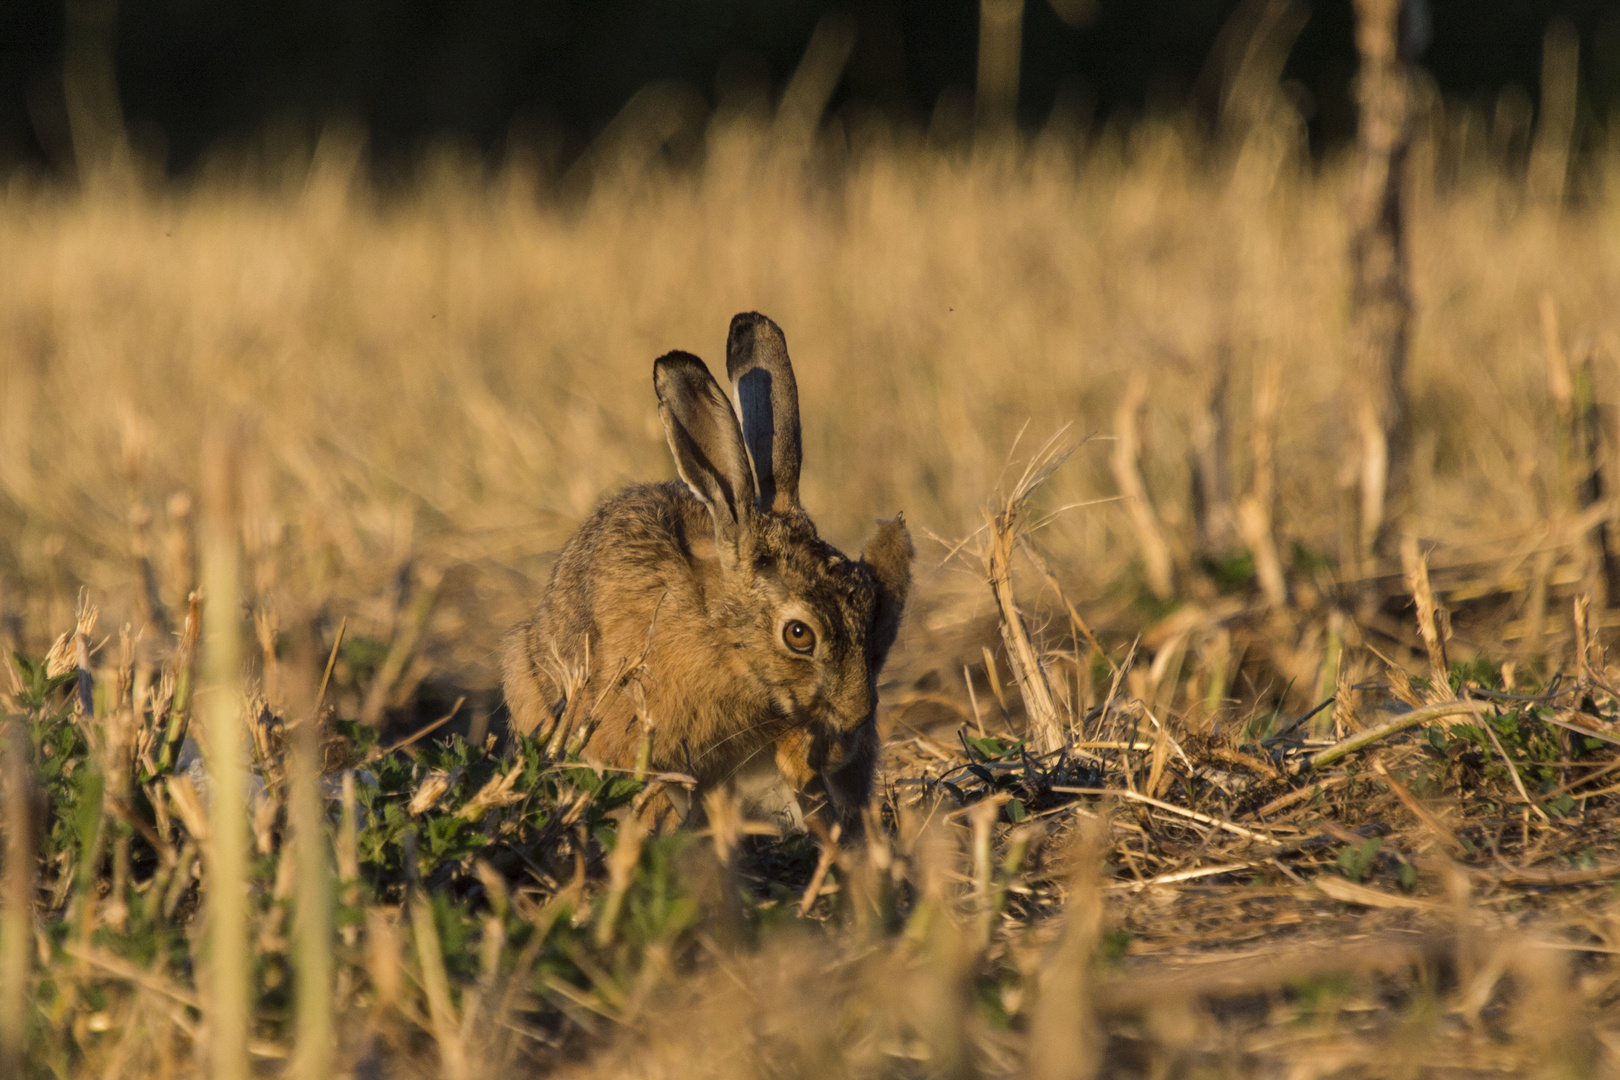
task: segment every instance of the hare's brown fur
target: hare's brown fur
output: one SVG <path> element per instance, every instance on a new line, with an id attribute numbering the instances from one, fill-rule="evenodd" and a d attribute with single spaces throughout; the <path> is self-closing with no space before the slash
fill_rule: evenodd
<path id="1" fill-rule="evenodd" d="M 705 788 L 726 783 L 744 770 L 772 761 L 790 788 L 852 825 L 868 799 L 876 754 L 876 677 L 896 633 L 909 585 L 910 540 L 900 519 L 882 523 L 860 560 L 851 560 L 820 539 L 808 515 L 797 504 L 797 404 L 782 344 L 777 376 L 792 396 L 776 401 L 779 444 L 774 483 L 755 483 L 752 471 L 771 458 L 769 444 L 750 440 L 749 456 L 727 439 L 750 430 L 747 409 L 741 430 L 718 388 L 696 358 L 673 354 L 658 363 L 677 365 L 687 383 L 659 388 L 672 447 L 686 481 L 633 486 L 605 501 L 564 547 L 538 612 L 509 635 L 502 663 L 514 728 L 530 733 L 561 714 L 571 677 L 577 687 L 571 713 L 588 714 L 596 725 L 586 752 L 609 765 L 629 766 L 648 736 L 653 769 L 690 773 Z M 805 622 L 816 634 L 814 656 L 797 655 L 782 643 L 784 619 Z M 739 316 L 733 325 L 733 349 L 740 331 L 781 335 L 761 316 Z M 755 490 L 773 494 L 772 504 L 755 506 Z"/>

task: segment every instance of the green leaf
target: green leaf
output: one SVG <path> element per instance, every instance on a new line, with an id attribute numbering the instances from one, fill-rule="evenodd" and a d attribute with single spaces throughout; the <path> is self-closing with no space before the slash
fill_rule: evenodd
<path id="1" fill-rule="evenodd" d="M 1362 844 L 1344 849 L 1337 858 L 1337 864 L 1346 877 L 1353 882 L 1360 882 L 1367 876 L 1374 864 L 1382 843 L 1381 838 L 1374 837 Z"/>
<path id="2" fill-rule="evenodd" d="M 991 736 L 979 737 L 964 735 L 964 742 L 985 761 L 997 760 L 1007 754 L 1009 749 L 1001 740 Z"/>

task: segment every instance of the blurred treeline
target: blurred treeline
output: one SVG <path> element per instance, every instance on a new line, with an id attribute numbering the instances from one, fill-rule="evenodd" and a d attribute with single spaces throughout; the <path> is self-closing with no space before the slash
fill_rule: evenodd
<path id="1" fill-rule="evenodd" d="M 378 162 L 406 164 L 424 147 L 451 143 L 498 161 L 517 144 L 559 165 L 578 153 L 641 86 L 667 79 L 710 104 L 771 99 L 788 81 L 817 23 L 830 14 L 846 19 L 855 42 L 831 106 L 848 114 L 876 112 L 904 124 L 946 126 L 972 110 L 982 0 L 232 0 L 3 0 L 0 4 L 0 170 L 26 164 L 67 175 L 72 168 L 74 110 L 119 120 L 140 154 L 174 174 L 186 173 L 211 151 L 266 138 L 306 142 L 335 118 L 361 127 Z M 1235 64 L 1257 21 L 1272 19 L 1287 48 L 1283 78 L 1320 154 L 1354 134 L 1352 0 L 1026 0 L 1016 114 L 1026 127 L 1041 124 L 1056 106 L 1091 123 L 1190 106 L 1213 115 L 1225 65 Z M 1555 19 L 1567 22 L 1580 38 L 1582 116 L 1604 125 L 1620 96 L 1620 5 L 1611 0 L 1427 0 L 1419 61 L 1441 93 L 1485 109 L 1536 107 L 1544 32 Z"/>

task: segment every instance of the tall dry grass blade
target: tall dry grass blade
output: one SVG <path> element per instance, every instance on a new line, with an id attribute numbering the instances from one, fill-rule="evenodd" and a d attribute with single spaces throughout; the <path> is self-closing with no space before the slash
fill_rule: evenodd
<path id="1" fill-rule="evenodd" d="M 1409 57 L 1404 53 L 1413 36 L 1402 33 L 1402 10 L 1407 0 L 1354 0 L 1359 71 L 1357 87 L 1358 147 L 1351 227 L 1351 363 L 1347 398 L 1355 403 L 1355 422 L 1360 444 L 1360 551 L 1364 575 L 1389 523 L 1403 511 L 1409 475 L 1410 438 L 1405 373 L 1412 302 L 1408 279 L 1405 220 L 1405 165 L 1411 138 Z"/>
<path id="2" fill-rule="evenodd" d="M 1609 475 L 1613 470 L 1613 433 L 1603 420 L 1597 393 L 1592 349 L 1581 349 L 1572 355 L 1563 344 L 1555 299 L 1544 291 L 1539 308 L 1549 394 L 1553 403 L 1556 504 L 1551 510 L 1555 539 L 1565 527 L 1579 534 L 1568 538 L 1578 543 L 1585 560 L 1583 587 L 1606 607 L 1610 597 L 1620 597 L 1620 552 L 1611 551 L 1611 541 L 1616 535 L 1615 510 L 1609 501 Z M 1591 523 L 1583 530 L 1569 522 L 1572 518 Z"/>
<path id="3" fill-rule="evenodd" d="M 1549 22 L 1544 38 L 1541 71 L 1540 109 L 1526 179 L 1527 193 L 1531 200 L 1556 210 L 1562 207 L 1568 178 L 1571 149 L 1575 138 L 1578 107 L 1580 41 L 1575 27 L 1564 17 L 1555 17 Z"/>
<path id="4" fill-rule="evenodd" d="M 293 725 L 289 785 L 289 815 L 294 834 L 297 886 L 295 899 L 294 950 L 296 1001 L 296 1044 L 294 1074 L 301 1080 L 326 1080 L 332 1074 L 335 1037 L 333 1006 L 333 923 L 325 807 L 319 783 L 322 765 L 321 726 L 303 680 L 306 670 L 298 669 L 294 677 L 298 704 L 309 703 Z"/>
<path id="5" fill-rule="evenodd" d="M 403 982 L 401 959 L 401 945 L 395 922 L 385 910 L 372 906 L 366 910 L 365 942 L 365 971 L 373 993 L 373 1018 L 380 1018 L 398 1006 Z"/>
<path id="6" fill-rule="evenodd" d="M 970 1029 L 976 1012 L 973 975 L 975 952 L 957 919 L 953 894 L 961 873 L 959 850 L 948 828 L 935 821 L 924 826 L 914 845 L 912 858 L 919 895 L 907 924 L 907 942 L 915 951 L 916 957 L 907 980 L 896 993 L 898 1008 L 908 1015 L 927 1056 L 929 1075 L 949 1080 L 965 1080 L 977 1074 Z"/>
<path id="7" fill-rule="evenodd" d="M 1108 846 L 1106 821 L 1082 815 L 1077 827 L 1061 934 L 1041 972 L 1037 999 L 1030 1021 L 1027 1061 L 1031 1080 L 1088 1080 L 1096 1074 L 1101 1063 L 1102 1036 L 1096 1019 L 1093 992 L 1095 952 L 1101 936 L 1103 904 L 1100 882 L 1101 864 Z"/>
<path id="8" fill-rule="evenodd" d="M 1280 608 L 1288 604 L 1288 591 L 1275 536 L 1274 514 L 1276 469 L 1274 452 L 1277 414 L 1280 401 L 1280 366 L 1274 362 L 1265 365 L 1257 378 L 1251 434 L 1253 473 L 1250 492 L 1241 500 L 1238 511 L 1240 531 L 1254 558 L 1256 573 L 1264 597 L 1269 607 Z"/>
<path id="9" fill-rule="evenodd" d="M 992 842 L 994 825 L 1007 798 L 988 797 L 980 800 L 969 809 L 969 816 L 972 832 L 972 860 L 974 889 L 973 902 L 975 937 L 975 946 L 981 951 L 989 946 L 995 915 L 992 887 Z"/>
<path id="10" fill-rule="evenodd" d="M 1030 497 L 1071 457 L 1075 448 L 1062 442 L 1066 428 L 1057 432 L 1032 456 L 1021 475 L 995 510 L 987 514 L 987 541 L 981 552 L 983 570 L 998 606 L 1003 639 L 1008 661 L 1024 702 L 1030 734 L 1036 747 L 1043 753 L 1054 751 L 1066 744 L 1068 735 L 1058 705 L 1067 698 L 1055 690 L 1054 681 L 1032 639 L 1016 601 L 1011 568 L 1012 556 L 1022 543 L 1029 524 L 1025 517 Z M 987 672 L 1004 712 L 1006 705 L 995 677 L 993 658 L 985 647 Z"/>
<path id="11" fill-rule="evenodd" d="M 404 837 L 405 856 L 410 889 L 407 903 L 416 952 L 421 971 L 423 989 L 428 1002 L 431 1028 L 437 1047 L 445 1080 L 466 1080 L 468 1075 L 466 1051 L 450 994 L 449 980 L 431 901 L 420 879 L 416 859 L 416 834 L 409 830 Z"/>
<path id="12" fill-rule="evenodd" d="M 1595 1051 L 1593 1032 L 1599 1020 L 1577 989 L 1568 954 L 1555 946 L 1522 939 L 1510 955 L 1509 966 L 1517 992 L 1515 1005 L 1508 1026 L 1528 1044 L 1523 1049 L 1524 1074 L 1542 1080 L 1563 1080 L 1596 1075 L 1592 1060 Z"/>
<path id="13" fill-rule="evenodd" d="M 173 767 L 189 728 L 194 706 L 195 671 L 199 640 L 202 630 L 202 596 L 193 589 L 188 595 L 186 615 L 180 641 L 174 659 L 174 687 L 157 764 L 159 773 L 166 773 Z"/>
<path id="14" fill-rule="evenodd" d="M 1157 599 L 1170 600 L 1174 591 L 1173 559 L 1158 516 L 1151 501 L 1141 470 L 1141 437 L 1140 430 L 1147 399 L 1147 379 L 1139 372 L 1132 375 L 1115 414 L 1115 442 L 1110 464 L 1126 511 L 1136 536 L 1149 588 Z"/>
<path id="15" fill-rule="evenodd" d="M 1191 479 L 1193 517 L 1198 547 L 1205 555 L 1219 556 L 1226 547 L 1231 532 L 1231 509 L 1229 505 L 1228 428 L 1226 393 L 1230 363 L 1228 351 L 1223 349 L 1207 361 L 1211 371 L 1201 389 L 1198 408 L 1193 417 L 1189 432 L 1189 471 Z"/>
<path id="16" fill-rule="evenodd" d="M 1426 557 L 1420 552 L 1416 537 L 1409 534 L 1402 538 L 1400 552 L 1408 587 L 1413 597 L 1420 634 L 1426 649 L 1430 665 L 1431 684 L 1430 697 L 1436 701 L 1452 700 L 1455 696 L 1450 686 L 1450 668 L 1445 641 L 1449 622 L 1439 608 L 1430 582 Z"/>
<path id="17" fill-rule="evenodd" d="M 206 691 L 201 706 L 209 754 L 210 780 L 207 876 L 207 921 L 209 937 L 208 1056 L 212 1080 L 248 1080 L 252 965 L 248 941 L 248 846 L 246 733 L 243 729 L 244 702 L 241 685 L 239 506 L 239 444 L 235 438 L 214 434 L 205 447 L 203 467 L 206 486 L 202 576 L 206 601 L 203 613 L 203 666 Z"/>
<path id="18" fill-rule="evenodd" d="M 1358 680 L 1352 677 L 1353 664 L 1345 649 L 1341 649 L 1333 697 L 1334 701 L 1332 716 L 1334 739 L 1343 739 L 1348 733 L 1361 730 L 1363 726 L 1359 718 L 1359 712 L 1362 701 L 1362 691 L 1355 689 Z M 1358 663 L 1353 670 L 1360 671 Z"/>
<path id="19" fill-rule="evenodd" d="M 963 678 L 968 695 L 976 729 L 980 738 L 985 738 L 986 734 L 982 721 L 982 716 L 976 693 L 974 689 L 969 665 L 963 664 Z"/>
<path id="20" fill-rule="evenodd" d="M 1591 657 L 1595 643 L 1590 628 L 1591 597 L 1583 594 L 1576 597 L 1573 602 L 1573 620 L 1575 639 L 1576 678 L 1583 684 L 1602 683 L 1601 660 L 1597 670 L 1592 666 Z"/>
<path id="21" fill-rule="evenodd" d="M 23 1075 L 32 993 L 33 915 L 35 883 L 35 862 L 33 850 L 32 777 L 26 720 L 17 715 L 3 725 L 4 744 L 0 746 L 3 762 L 5 851 L 3 894 L 0 898 L 0 1073 L 15 1077 Z"/>
<path id="22" fill-rule="evenodd" d="M 62 93 L 73 156 L 73 169 L 79 182 L 87 186 L 106 184 L 110 180 L 129 180 L 132 165 L 119 92 L 116 64 L 117 46 L 116 19 L 94 0 L 69 0 L 65 5 L 64 44 L 62 56 Z"/>
<path id="23" fill-rule="evenodd" d="M 617 826 L 615 846 L 606 859 L 609 876 L 608 892 L 596 926 L 595 938 L 598 946 L 605 947 L 612 943 L 625 896 L 634 879 L 635 868 L 638 864 L 648 827 L 639 817 L 627 817 Z"/>
<path id="24" fill-rule="evenodd" d="M 347 624 L 347 615 L 341 619 L 318 689 L 313 714 L 319 719 L 345 636 Z"/>
<path id="25" fill-rule="evenodd" d="M 1055 573 L 1047 560 L 1030 540 L 1026 533 L 1019 533 L 1019 547 L 1042 574 L 1057 597 L 1064 605 L 1073 629 L 1087 640 L 1095 651 L 1108 665 L 1111 671 L 1117 670 L 1117 665 L 1109 656 L 1099 640 L 1065 593 Z"/>
<path id="26" fill-rule="evenodd" d="M 103 718 L 103 767 L 109 802 L 118 817 L 127 817 L 145 824 L 143 820 L 128 814 L 135 777 L 135 750 L 139 735 L 139 724 L 133 692 L 136 639 L 127 623 L 120 628 L 120 645 L 112 701 Z M 112 881 L 104 915 L 107 925 L 120 932 L 125 929 L 129 912 L 128 899 L 131 880 L 131 835 L 126 821 L 119 821 L 113 834 Z"/>
<path id="27" fill-rule="evenodd" d="M 801 60 L 783 93 L 776 117 L 774 135 L 782 146 L 804 150 L 813 138 L 822 116 L 841 78 L 855 43 L 855 28 L 849 17 L 840 11 L 822 17 L 815 28 Z"/>
<path id="28" fill-rule="evenodd" d="M 436 604 L 443 573 L 430 569 L 422 571 L 410 606 L 383 662 L 368 691 L 362 706 L 360 720 L 371 726 L 381 725 L 391 696 L 395 691 L 416 651 L 417 645 Z"/>
<path id="29" fill-rule="evenodd" d="M 986 673 L 986 677 L 1004 720 L 1008 717 L 1008 707 L 1006 698 L 999 675 L 999 670 L 995 658 L 988 645 L 980 647 Z"/>
<path id="30" fill-rule="evenodd" d="M 1040 753 L 1055 751 L 1065 744 L 1066 735 L 1047 674 L 1016 603 L 1011 576 L 1011 556 L 1016 547 L 1019 504 L 1010 501 L 1008 506 L 990 522 L 989 539 L 985 557 L 985 572 L 998 606 L 1003 639 L 1009 663 L 1023 699 L 1033 742 Z"/>
<path id="31" fill-rule="evenodd" d="M 977 78 L 977 123 L 981 133 L 993 136 L 1005 135 L 1013 125 L 1019 88 L 1024 0 L 980 0 Z"/>

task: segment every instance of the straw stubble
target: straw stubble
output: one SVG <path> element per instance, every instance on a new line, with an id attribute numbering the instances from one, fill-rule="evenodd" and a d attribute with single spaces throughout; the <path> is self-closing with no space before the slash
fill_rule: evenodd
<path id="1" fill-rule="evenodd" d="M 240 568 L 237 521 L 237 444 L 215 433 L 204 450 L 204 471 L 207 482 L 202 570 L 204 589 L 204 675 L 206 691 L 201 704 L 207 743 L 210 785 L 207 880 L 207 910 L 209 943 L 208 1052 L 213 1080 L 247 1080 L 252 964 L 248 944 L 248 838 L 245 735 L 241 725 L 244 707 L 240 684 Z"/>

